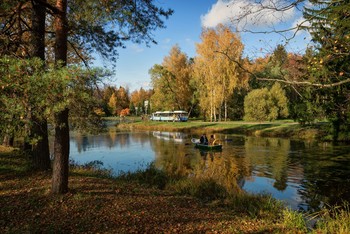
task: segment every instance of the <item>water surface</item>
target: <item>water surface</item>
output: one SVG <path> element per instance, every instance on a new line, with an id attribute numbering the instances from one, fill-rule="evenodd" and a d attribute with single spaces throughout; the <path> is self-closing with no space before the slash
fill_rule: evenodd
<path id="1" fill-rule="evenodd" d="M 314 210 L 325 204 L 335 204 L 343 200 L 350 201 L 350 145 L 335 146 L 329 143 L 321 143 L 300 141 L 278 138 L 249 137 L 233 135 L 218 134 L 214 136 L 222 142 L 224 149 L 220 152 L 207 152 L 196 149 L 191 143 L 191 138 L 199 136 L 180 133 L 158 132 L 120 132 L 110 131 L 106 133 L 94 136 L 83 136 L 77 135 L 71 138 L 71 159 L 80 164 L 87 163 L 96 160 L 102 161 L 104 167 L 111 170 L 116 174 L 146 169 L 150 163 L 154 162 L 157 167 L 170 173 L 186 176 L 209 177 L 214 179 L 229 190 L 237 189 L 237 186 L 251 193 L 270 193 L 276 198 L 283 201 L 293 209 Z"/>

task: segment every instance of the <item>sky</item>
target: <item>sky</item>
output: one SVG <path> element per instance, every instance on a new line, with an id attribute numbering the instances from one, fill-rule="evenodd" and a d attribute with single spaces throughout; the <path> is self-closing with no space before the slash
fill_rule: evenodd
<path id="1" fill-rule="evenodd" d="M 242 10 L 256 11 L 259 7 L 250 0 L 156 0 L 155 3 L 164 8 L 170 8 L 174 10 L 173 14 L 165 23 L 166 28 L 157 30 L 153 34 L 157 44 L 152 44 L 148 47 L 142 44 L 126 43 L 126 49 L 119 49 L 119 57 L 116 63 L 116 72 L 110 84 L 118 87 L 121 86 L 129 88 L 130 92 L 141 88 L 148 89 L 152 88 L 150 76 L 148 72 L 155 64 L 161 64 L 164 58 L 169 55 L 170 50 L 174 45 L 178 45 L 182 52 L 186 53 L 188 57 L 196 57 L 196 43 L 201 43 L 200 36 L 203 28 L 212 28 L 221 23 L 229 25 L 239 29 L 240 31 L 247 30 L 255 31 L 257 33 L 240 32 L 241 39 L 245 47 L 244 52 L 244 57 L 254 58 L 263 56 L 268 53 L 271 53 L 278 44 L 284 44 L 286 41 L 284 37 L 277 34 L 263 33 L 275 29 L 282 29 L 291 28 L 299 22 L 302 22 L 301 12 L 294 8 L 290 10 L 276 13 L 266 10 L 246 17 L 239 25 L 234 19 L 242 14 Z M 300 53 L 304 52 L 309 40 L 309 35 L 305 33 L 297 32 L 295 37 L 286 45 L 287 50 L 291 52 Z M 269 4 L 270 1 L 278 1 L 276 0 L 263 0 L 263 4 Z M 296 32 L 292 31 L 289 36 Z"/>

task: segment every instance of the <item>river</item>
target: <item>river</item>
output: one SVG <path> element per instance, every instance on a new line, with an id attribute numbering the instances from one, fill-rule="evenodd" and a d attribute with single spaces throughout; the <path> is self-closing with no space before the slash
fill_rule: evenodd
<path id="1" fill-rule="evenodd" d="M 233 189 L 237 186 L 250 193 L 267 193 L 284 202 L 294 210 L 315 210 L 324 205 L 334 205 L 343 200 L 350 201 L 350 145 L 334 145 L 330 143 L 320 143 L 277 138 L 250 137 L 224 134 L 215 134 L 216 139 L 220 140 L 223 145 L 222 152 L 204 152 L 197 149 L 191 143 L 192 136 L 196 138 L 200 136 L 180 133 L 160 132 L 118 132 L 111 130 L 103 134 L 87 136 L 77 134 L 71 137 L 70 141 L 71 145 L 70 156 L 76 163 L 83 164 L 98 160 L 103 163 L 103 167 L 110 170 L 116 175 L 125 172 L 132 172 L 146 169 L 152 162 L 156 167 L 171 173 L 180 174 L 184 176 L 197 175 L 213 178 L 228 189 Z"/>

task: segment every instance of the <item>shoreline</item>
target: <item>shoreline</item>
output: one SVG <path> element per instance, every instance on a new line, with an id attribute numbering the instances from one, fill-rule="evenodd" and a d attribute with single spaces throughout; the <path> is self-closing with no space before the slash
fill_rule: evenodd
<path id="1" fill-rule="evenodd" d="M 327 123 L 322 122 L 303 126 L 296 122 L 288 120 L 282 120 L 284 121 L 264 122 L 259 123 L 253 122 L 238 121 L 220 122 L 207 122 L 199 121 L 177 122 L 164 122 L 142 121 L 119 123 L 115 126 L 119 131 L 132 130 L 159 131 L 179 132 L 201 134 L 204 132 L 209 133 L 237 134 L 241 135 L 261 137 L 275 137 L 296 139 L 305 140 L 327 141 L 328 137 L 326 134 Z"/>

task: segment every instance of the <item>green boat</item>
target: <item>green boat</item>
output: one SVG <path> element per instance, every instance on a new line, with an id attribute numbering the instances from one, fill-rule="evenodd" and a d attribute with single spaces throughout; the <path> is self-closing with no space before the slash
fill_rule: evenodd
<path id="1" fill-rule="evenodd" d="M 214 151 L 218 151 L 222 150 L 222 145 L 220 144 L 209 145 L 207 144 L 200 144 L 200 139 L 194 138 L 192 138 L 191 141 L 194 145 L 195 143 L 195 148 L 202 149 L 200 150 Z"/>
<path id="2" fill-rule="evenodd" d="M 199 149 L 211 151 L 210 150 L 214 151 L 217 150 L 222 150 L 222 146 L 221 144 L 215 145 L 208 145 L 196 143 L 195 146 L 195 147 Z"/>

